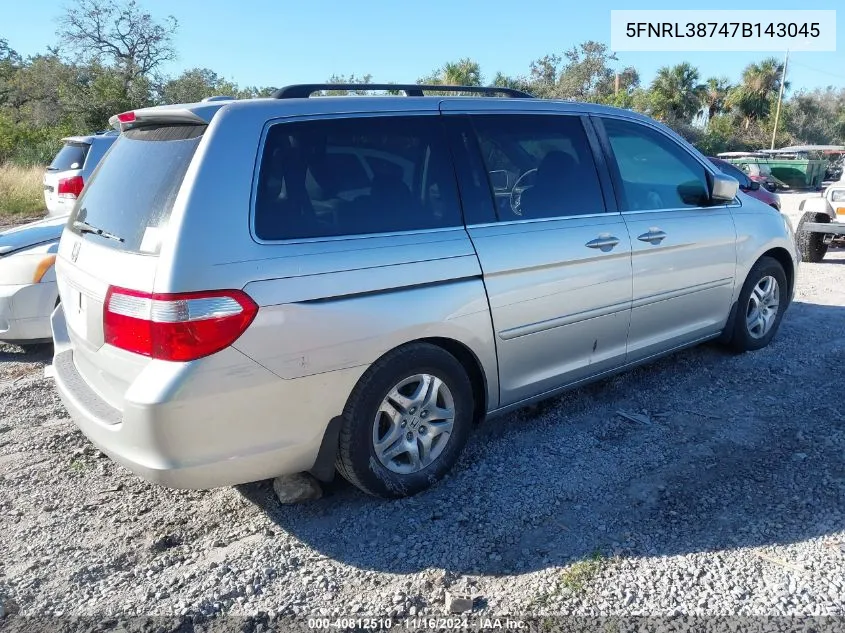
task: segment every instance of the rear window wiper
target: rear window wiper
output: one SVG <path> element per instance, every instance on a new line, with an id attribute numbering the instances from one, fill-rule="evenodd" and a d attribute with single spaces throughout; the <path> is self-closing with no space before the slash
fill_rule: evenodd
<path id="1" fill-rule="evenodd" d="M 124 238 L 115 235 L 84 221 L 76 220 L 72 224 L 73 228 L 78 230 L 81 234 L 94 234 L 101 237 L 120 242 L 125 242 Z"/>

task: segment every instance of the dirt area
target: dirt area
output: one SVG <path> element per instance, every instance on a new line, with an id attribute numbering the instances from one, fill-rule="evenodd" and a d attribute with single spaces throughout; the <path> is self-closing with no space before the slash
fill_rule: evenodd
<path id="1" fill-rule="evenodd" d="M 21 225 L 37 221 L 44 218 L 46 214 L 29 216 L 25 217 L 17 215 L 5 215 L 0 212 L 0 231 L 1 231 Z"/>
<path id="2" fill-rule="evenodd" d="M 268 482 L 201 492 L 172 491 L 145 483 L 98 453 L 68 419 L 49 379 L 42 377 L 47 355 L 29 356 L 10 346 L 0 348 L 0 598 L 5 613 L 28 616 L 89 615 L 123 617 L 148 614 L 200 619 L 221 614 L 251 615 L 263 622 L 296 615 L 403 616 L 444 613 L 448 594 L 468 594 L 474 599 L 473 616 L 545 614 L 610 615 L 845 615 L 845 428 L 841 398 L 841 373 L 845 351 L 845 252 L 831 252 L 823 263 L 802 265 L 796 296 L 771 347 L 737 357 L 713 345 L 702 346 L 479 427 L 452 476 L 430 491 L 408 500 L 384 501 L 366 497 L 340 479 L 326 488 L 324 499 L 296 506 L 279 506 Z M 638 422 L 620 415 L 619 411 L 641 415 Z M 267 630 L 260 622 L 247 630 Z"/>

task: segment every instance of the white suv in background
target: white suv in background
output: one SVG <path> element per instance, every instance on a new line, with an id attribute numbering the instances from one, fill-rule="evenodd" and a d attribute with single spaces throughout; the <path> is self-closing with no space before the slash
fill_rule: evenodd
<path id="1" fill-rule="evenodd" d="M 44 194 L 48 215 L 55 217 L 69 214 L 84 185 L 89 179 L 95 168 L 117 137 L 117 131 L 109 131 L 101 134 L 63 138 L 64 145 L 46 170 L 43 180 Z"/>

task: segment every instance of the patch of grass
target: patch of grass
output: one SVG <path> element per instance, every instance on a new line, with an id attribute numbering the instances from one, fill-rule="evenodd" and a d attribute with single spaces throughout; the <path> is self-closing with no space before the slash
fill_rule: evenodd
<path id="1" fill-rule="evenodd" d="M 24 216 L 37 215 L 45 211 L 42 182 L 44 167 L 24 167 L 7 163 L 0 166 L 0 217 L 17 215 Z"/>
<path id="2" fill-rule="evenodd" d="M 527 605 L 529 609 L 549 606 L 553 599 L 563 596 L 568 597 L 584 591 L 591 580 L 596 577 L 606 563 L 608 559 L 597 549 L 587 558 L 572 564 L 562 572 L 557 584 L 550 592 L 544 592 L 534 596 Z"/>
<path id="3" fill-rule="evenodd" d="M 69 465 L 70 470 L 75 473 L 80 474 L 84 473 L 88 468 L 88 466 L 83 459 L 73 459 Z"/>
<path id="4" fill-rule="evenodd" d="M 600 551 L 596 551 L 588 558 L 573 564 L 565 570 L 561 575 L 559 586 L 567 588 L 573 592 L 581 592 L 590 581 L 600 572 L 605 561 L 605 558 Z"/>

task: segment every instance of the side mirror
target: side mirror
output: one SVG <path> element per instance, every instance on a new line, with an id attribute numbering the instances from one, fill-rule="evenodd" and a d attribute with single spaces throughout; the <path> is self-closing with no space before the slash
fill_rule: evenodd
<path id="1" fill-rule="evenodd" d="M 710 198 L 712 203 L 729 203 L 736 197 L 739 186 L 738 181 L 732 177 L 722 173 L 713 173 L 710 188 Z"/>
<path id="2" fill-rule="evenodd" d="M 494 191 L 507 191 L 509 183 L 508 172 L 504 170 L 496 170 L 489 172 L 490 183 Z"/>
<path id="3" fill-rule="evenodd" d="M 756 191 L 760 189 L 760 184 L 758 181 L 750 180 L 749 183 L 748 189 L 752 191 Z"/>

